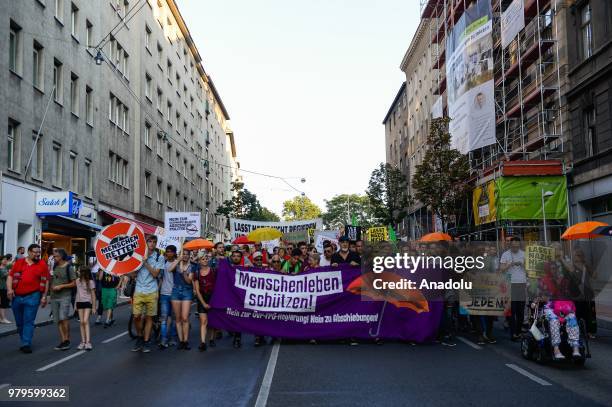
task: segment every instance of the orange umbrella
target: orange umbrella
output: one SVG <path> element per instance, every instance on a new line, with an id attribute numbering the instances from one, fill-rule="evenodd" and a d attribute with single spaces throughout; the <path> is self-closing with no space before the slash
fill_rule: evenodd
<path id="1" fill-rule="evenodd" d="M 182 246 L 186 250 L 212 249 L 214 247 L 214 243 L 206 239 L 200 238 L 189 241 Z"/>
<path id="2" fill-rule="evenodd" d="M 435 233 L 430 233 L 423 236 L 419 241 L 426 242 L 449 241 L 452 241 L 452 237 L 446 233 L 440 232 L 433 232 Z"/>
<path id="3" fill-rule="evenodd" d="M 562 234 L 561 239 L 565 240 L 569 240 L 588 239 L 600 237 L 600 235 L 594 233 L 595 229 L 602 226 L 608 226 L 608 224 L 602 222 L 594 221 L 588 221 L 586 222 L 582 222 L 571 226 Z"/>
<path id="4" fill-rule="evenodd" d="M 399 282 L 402 278 L 395 273 L 387 272 L 376 274 L 371 272 L 362 275 L 351 282 L 346 290 L 357 295 L 364 295 L 374 300 L 382 301 L 386 301 L 394 305 L 399 308 L 408 308 L 418 313 L 429 312 L 428 302 L 420 291 L 415 289 L 375 289 L 373 286 L 373 280 L 379 278 L 383 281 L 394 282 Z"/>

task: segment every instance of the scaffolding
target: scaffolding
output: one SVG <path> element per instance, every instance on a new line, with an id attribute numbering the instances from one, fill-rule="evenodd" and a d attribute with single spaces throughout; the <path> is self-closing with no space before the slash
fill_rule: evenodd
<path id="1" fill-rule="evenodd" d="M 561 81 L 556 0 L 525 0 L 525 26 L 514 40 L 505 48 L 501 45 L 501 16 L 513 0 L 491 0 L 493 15 L 493 48 L 494 64 L 496 144 L 480 148 L 469 153 L 470 167 L 474 176 L 478 178 L 485 169 L 493 167 L 503 161 L 560 159 L 565 155 L 561 93 Z M 443 99 L 443 113 L 447 114 L 446 47 L 446 37 L 471 3 L 490 0 L 420 0 L 421 18 L 430 20 L 430 35 L 433 53 L 432 66 L 434 73 L 433 93 Z"/>

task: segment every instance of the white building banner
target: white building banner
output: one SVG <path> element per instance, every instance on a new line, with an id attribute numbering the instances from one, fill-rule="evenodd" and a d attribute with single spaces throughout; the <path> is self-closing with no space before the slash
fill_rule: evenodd
<path id="1" fill-rule="evenodd" d="M 269 227 L 280 230 L 283 234 L 298 231 L 312 229 L 322 229 L 322 219 L 319 218 L 308 220 L 285 222 L 271 222 L 255 221 L 232 218 L 230 218 L 230 227 L 231 239 L 233 240 L 240 236 L 245 235 L 258 228 Z"/>
<path id="2" fill-rule="evenodd" d="M 525 26 L 524 4 L 524 0 L 514 0 L 502 14 L 501 23 L 501 39 L 502 47 L 506 48 Z"/>
<path id="3" fill-rule="evenodd" d="M 166 237 L 181 237 L 185 238 L 192 237 L 199 237 L 201 234 L 201 212 L 165 212 L 165 224 L 164 228 Z"/>
<path id="4" fill-rule="evenodd" d="M 495 143 L 495 113 L 493 63 L 492 13 L 490 0 L 478 0 L 474 6 L 468 8 L 459 20 L 447 38 L 447 53 L 449 57 L 446 68 L 448 88 L 448 102 L 449 116 L 451 120 L 449 130 L 452 137 L 451 145 L 463 154 Z"/>

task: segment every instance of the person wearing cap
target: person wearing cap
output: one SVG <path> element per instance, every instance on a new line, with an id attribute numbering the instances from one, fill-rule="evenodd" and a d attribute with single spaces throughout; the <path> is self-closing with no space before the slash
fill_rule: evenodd
<path id="1" fill-rule="evenodd" d="M 332 255 L 331 260 L 331 265 L 335 267 L 341 264 L 348 264 L 352 266 L 357 266 L 361 264 L 361 259 L 359 255 L 355 252 L 349 250 L 349 240 L 346 236 L 342 236 L 339 240 L 340 250 Z"/>
<path id="2" fill-rule="evenodd" d="M 255 254 L 256 253 L 260 253 L 262 256 L 262 262 L 264 266 L 267 266 L 268 262 L 268 254 L 267 250 L 264 249 L 261 242 L 257 242 L 253 245 L 255 246 L 255 251 L 249 258 L 253 264 L 254 262 L 255 264 L 254 257 L 255 259 Z M 258 267 L 260 266 L 255 266 Z"/>
<path id="3" fill-rule="evenodd" d="M 253 266 L 257 268 L 264 268 L 263 254 L 259 251 L 257 251 L 253 253 L 252 258 Z"/>

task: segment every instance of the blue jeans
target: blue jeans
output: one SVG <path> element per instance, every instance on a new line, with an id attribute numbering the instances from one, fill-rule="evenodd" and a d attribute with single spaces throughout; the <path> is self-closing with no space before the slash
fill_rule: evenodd
<path id="1" fill-rule="evenodd" d="M 192 286 L 185 285 L 181 286 L 175 285 L 173 288 L 171 298 L 174 301 L 193 301 L 193 290 Z"/>
<path id="2" fill-rule="evenodd" d="M 162 342 L 167 342 L 170 338 L 170 337 L 175 338 L 177 337 L 176 327 L 173 320 L 170 324 L 170 336 L 169 338 L 168 331 L 168 318 L 172 316 L 172 312 L 171 295 L 160 295 L 160 308 L 161 330 L 161 338 Z"/>
<path id="3" fill-rule="evenodd" d="M 12 301 L 12 309 L 20 338 L 22 346 L 27 346 L 31 347 L 34 330 L 36 316 L 40 304 L 41 296 L 41 292 L 36 292 L 23 296 L 15 296 Z"/>

